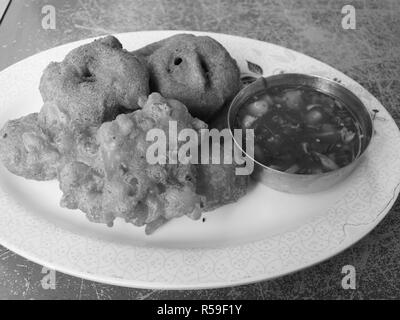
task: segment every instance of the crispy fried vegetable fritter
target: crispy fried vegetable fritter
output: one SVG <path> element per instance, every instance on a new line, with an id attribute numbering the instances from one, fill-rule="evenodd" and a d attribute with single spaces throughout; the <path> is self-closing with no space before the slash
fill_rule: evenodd
<path id="1" fill-rule="evenodd" d="M 5 125 L 0 143 L 1 160 L 11 172 L 29 179 L 40 180 L 50 180 L 57 177 L 57 168 L 71 161 L 80 161 L 92 165 L 97 153 L 97 147 L 95 139 L 97 128 L 105 121 L 114 119 L 119 113 L 137 109 L 139 97 L 147 97 L 149 90 L 149 75 L 144 60 L 122 49 L 120 42 L 115 37 L 109 36 L 72 50 L 61 63 L 52 62 L 45 70 L 41 79 L 40 88 L 44 104 L 39 114 L 35 113 L 22 118 L 10 121 Z"/>
<path id="2" fill-rule="evenodd" d="M 103 124 L 98 131 L 97 136 L 100 148 L 99 153 L 103 167 L 98 171 L 80 162 L 74 162 L 65 166 L 61 171 L 59 177 L 61 189 L 64 193 L 61 205 L 73 209 L 80 209 L 85 212 L 91 221 L 96 222 L 110 224 L 118 217 L 139 226 L 147 225 L 146 232 L 151 233 L 153 229 L 174 218 L 186 215 L 197 220 L 200 216 L 203 198 L 196 193 L 197 174 L 195 166 L 188 164 L 149 164 L 146 154 L 151 142 L 146 141 L 147 132 L 155 127 L 168 133 L 169 121 L 176 121 L 180 127 L 198 130 L 205 127 L 204 123 L 190 116 L 185 106 L 177 101 L 166 100 L 158 94 L 152 94 L 142 109 L 133 113 L 120 115 L 114 121 Z M 166 159 L 170 156 L 165 154 Z"/>
<path id="3" fill-rule="evenodd" d="M 220 207 L 237 201 L 246 194 L 249 180 L 249 176 L 236 175 L 235 168 L 236 170 L 236 165 L 232 164 L 223 164 L 222 162 L 218 164 L 210 159 L 210 164 L 203 164 L 197 165 L 197 179 L 196 192 L 200 195 L 204 197 L 204 211 L 211 211 Z M 223 150 L 221 150 L 221 155 L 223 154 Z"/>
<path id="4" fill-rule="evenodd" d="M 15 120 L 8 121 L 0 132 L 0 159 L 10 172 L 28 179 L 47 180 L 58 178 L 63 195 L 60 206 L 83 211 L 90 221 L 112 225 L 116 217 L 138 226 L 144 226 L 148 235 L 171 219 L 186 216 L 192 219 L 199 219 L 202 213 L 237 200 L 246 193 L 248 177 L 235 176 L 235 165 L 213 164 L 203 165 L 179 162 L 173 165 L 168 161 L 173 155 L 169 142 L 164 152 L 161 148 L 156 155 L 160 159 L 165 159 L 165 163 L 149 163 L 148 154 L 149 148 L 154 142 L 146 139 L 150 129 L 162 129 L 168 141 L 170 122 L 176 123 L 178 132 L 184 129 L 194 129 L 195 135 L 208 126 L 200 119 L 209 120 L 238 92 L 240 86 L 239 71 L 236 63 L 219 43 L 208 37 L 197 37 L 185 34 L 172 37 L 151 45 L 133 53 L 123 50 L 120 42 L 112 36 L 100 39 L 71 51 L 61 63 L 52 62 L 45 70 L 39 87 L 44 101 L 41 111 Z M 189 145 L 198 150 L 200 138 Z M 178 141 L 177 150 L 188 141 Z M 155 92 L 148 96 L 150 90 L 160 91 L 165 97 Z"/>
<path id="5" fill-rule="evenodd" d="M 57 149 L 51 142 L 48 137 L 38 125 L 38 114 L 34 113 L 15 120 L 11 120 L 7 122 L 0 132 L 0 159 L 9 171 L 17 175 L 28 179 L 41 180 L 50 180 L 55 178 L 57 174 L 57 169 L 60 162 L 61 156 Z"/>

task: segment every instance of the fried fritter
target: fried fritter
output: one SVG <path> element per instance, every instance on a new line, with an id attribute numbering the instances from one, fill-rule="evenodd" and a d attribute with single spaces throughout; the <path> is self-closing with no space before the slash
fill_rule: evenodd
<path id="1" fill-rule="evenodd" d="M 40 90 L 44 103 L 39 117 L 40 125 L 53 131 L 57 131 L 60 126 L 97 126 L 106 121 L 114 119 L 116 115 L 127 109 L 134 110 L 138 108 L 138 101 L 141 96 L 146 97 L 149 93 L 149 74 L 144 60 L 122 49 L 122 44 L 114 37 L 108 36 L 72 50 L 61 63 L 53 62 L 46 68 L 41 79 Z"/>
<path id="2" fill-rule="evenodd" d="M 213 164 L 210 160 L 210 164 L 202 164 L 197 166 L 197 178 L 196 193 L 204 197 L 204 211 L 211 211 L 227 204 L 234 203 L 246 194 L 249 180 L 249 176 L 240 176 L 235 174 L 236 165 L 232 164 Z"/>
<path id="3" fill-rule="evenodd" d="M 81 161 L 92 166 L 95 159 L 98 147 L 95 140 L 96 132 L 99 126 L 105 121 L 112 120 L 119 113 L 137 109 L 140 97 L 146 97 L 149 92 L 149 76 L 146 65 L 143 59 L 123 50 L 119 41 L 113 36 L 109 36 L 77 48 L 69 53 L 63 61 L 59 63 L 52 62 L 45 70 L 41 79 L 40 88 L 44 104 L 39 114 L 35 113 L 19 119 L 8 122 L 4 128 L 0 147 L 2 152 L 1 159 L 5 165 L 11 172 L 29 179 L 40 180 L 47 180 L 54 179 L 57 175 L 57 168 L 71 161 Z"/>
<path id="4" fill-rule="evenodd" d="M 151 90 L 161 93 L 164 97 L 176 99 L 185 104 L 192 115 L 201 119 L 207 121 L 235 96 L 240 88 L 240 72 L 236 62 L 229 54 L 223 46 L 215 40 L 207 36 L 196 36 L 189 34 L 179 34 L 137 50 L 134 54 L 146 57 L 150 70 Z"/>
<path id="5" fill-rule="evenodd" d="M 27 116 L 14 120 L 8 121 L 0 132 L 0 159 L 8 170 L 16 175 L 24 177 L 28 179 L 41 180 L 49 180 L 54 179 L 57 175 L 57 169 L 60 162 L 61 156 L 56 147 L 49 139 L 49 138 L 38 125 L 38 114 L 34 113 Z"/>
<path id="6" fill-rule="evenodd" d="M 97 127 L 90 127 L 82 128 L 72 131 L 65 128 L 60 128 L 57 135 L 53 136 L 39 126 L 38 117 L 38 113 L 32 113 L 27 116 L 7 122 L 0 132 L 0 159 L 9 171 L 19 176 L 38 181 L 57 179 L 57 169 L 67 163 L 73 161 L 80 161 L 94 167 L 100 166 L 96 162 L 98 159 L 97 154 L 99 146 L 96 139 Z"/>
<path id="7" fill-rule="evenodd" d="M 143 109 L 129 114 L 119 115 L 115 121 L 104 123 L 97 132 L 102 169 L 96 170 L 87 165 L 80 162 L 75 162 L 68 164 L 61 170 L 59 175 L 60 187 L 64 194 L 61 202 L 62 206 L 72 209 L 79 209 L 85 212 L 90 221 L 112 225 L 115 218 L 119 217 L 138 226 L 146 225 L 146 233 L 151 233 L 157 227 L 169 220 L 186 215 L 194 219 L 199 218 L 201 213 L 202 197 L 196 194 L 196 179 L 197 172 L 194 165 L 186 164 L 149 164 L 147 156 L 147 150 L 152 143 L 146 140 L 147 132 L 152 129 L 157 128 L 168 134 L 169 121 L 176 121 L 181 128 L 190 128 L 198 130 L 207 126 L 199 120 L 191 117 L 184 105 L 177 101 L 164 99 L 158 94 L 151 94 Z M 164 156 L 168 159 L 170 155 L 168 151 Z"/>
<path id="8" fill-rule="evenodd" d="M 62 62 L 50 64 L 45 70 L 40 83 L 40 89 L 44 102 L 40 113 L 36 113 L 8 122 L 0 132 L 0 159 L 9 171 L 23 177 L 36 180 L 50 180 L 58 177 L 63 195 L 60 205 L 72 209 L 79 209 L 85 212 L 90 221 L 112 225 L 115 218 L 121 218 L 132 224 L 145 227 L 147 235 L 173 218 L 187 216 L 193 219 L 200 219 L 201 213 L 235 201 L 246 193 L 248 177 L 235 176 L 235 165 L 202 165 L 187 163 L 170 164 L 168 160 L 188 141 L 178 141 L 177 149 L 172 151 L 169 141 L 165 150 L 159 149 L 156 155 L 158 159 L 165 159 L 165 163 L 150 163 L 148 157 L 149 148 L 155 141 L 147 141 L 149 130 L 160 128 L 168 140 L 171 121 L 176 124 L 178 132 L 184 129 L 195 129 L 195 135 L 208 126 L 200 119 L 209 120 L 238 92 L 240 86 L 239 71 L 236 63 L 219 43 L 208 37 L 196 37 L 192 35 L 178 35 L 144 48 L 135 53 L 125 51 L 117 39 L 110 36 L 80 47 L 70 52 Z M 150 90 L 160 90 L 166 98 L 157 93 L 147 96 Z M 197 139 L 190 147 L 199 148 Z"/>

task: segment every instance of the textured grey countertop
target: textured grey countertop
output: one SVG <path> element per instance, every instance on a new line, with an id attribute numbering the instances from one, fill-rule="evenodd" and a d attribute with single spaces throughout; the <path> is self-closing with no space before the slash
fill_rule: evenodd
<path id="1" fill-rule="evenodd" d="M 304 1 L 296 0 L 243 1 L 213 0 L 138 0 L 134 1 L 76 0 L 67 1 L 53 0 L 13 0 L 0 27 L 0 70 L 17 61 L 46 49 L 68 42 L 109 33 L 145 30 L 173 29 L 211 31 L 243 36 L 271 42 L 305 53 L 331 65 L 355 79 L 377 97 L 389 111 L 399 126 L 400 122 L 400 0 L 361 0 L 357 1 L 317 0 Z M 308 269 L 273 281 L 267 281 L 245 286 L 214 290 L 180 291 L 137 290 L 100 284 L 57 273 L 55 290 L 45 290 L 41 284 L 43 278 L 42 267 L 15 254 L 0 246 L 0 299 L 211 299 L 274 299 L 312 298 L 333 299 L 400 298 L 400 204 L 398 200 L 390 212 L 374 231 L 349 249 L 330 260 Z M 344 265 L 354 265 L 357 273 L 357 290 L 344 290 L 341 285 L 342 276 L 341 271 Z M 56 30 L 44 30 L 41 25 L 42 7 L 50 3 L 56 7 Z M 343 30 L 341 23 L 342 17 L 341 8 L 350 3 L 356 8 L 356 30 Z"/>

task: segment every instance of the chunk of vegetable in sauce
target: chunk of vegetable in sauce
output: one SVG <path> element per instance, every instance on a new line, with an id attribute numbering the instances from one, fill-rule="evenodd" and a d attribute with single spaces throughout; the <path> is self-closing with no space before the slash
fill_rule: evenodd
<path id="1" fill-rule="evenodd" d="M 238 114 L 238 125 L 244 129 L 254 129 L 255 137 L 255 159 L 268 167 L 284 172 L 296 174 L 314 174 L 332 171 L 345 166 L 352 162 L 359 155 L 361 144 L 361 137 L 360 126 L 357 120 L 339 100 L 310 88 L 306 87 L 291 88 L 285 87 L 276 87 L 271 89 L 263 95 L 255 97 L 242 107 Z"/>

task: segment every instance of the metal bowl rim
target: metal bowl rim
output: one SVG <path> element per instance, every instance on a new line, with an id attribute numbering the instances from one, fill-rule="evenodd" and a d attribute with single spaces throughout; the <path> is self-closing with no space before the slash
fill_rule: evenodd
<path id="1" fill-rule="evenodd" d="M 372 118 L 370 113 L 365 105 L 357 95 L 343 85 L 333 80 L 326 77 L 312 74 L 292 73 L 283 73 L 285 74 L 272 75 L 267 77 L 261 76 L 256 80 L 263 78 L 267 81 L 272 78 L 284 77 L 291 76 L 300 76 L 319 79 L 334 84 L 342 89 L 346 91 L 356 99 L 362 107 L 364 111 L 368 114 L 368 118 L 372 129 L 371 135 L 367 144 L 363 151 L 351 162 L 345 166 L 339 168 L 334 170 L 322 173 L 314 174 L 303 174 L 289 173 L 271 168 L 261 163 L 249 156 L 237 142 L 232 132 L 232 127 L 230 121 L 232 109 L 236 101 L 237 97 L 254 84 L 254 82 L 241 89 L 230 103 L 227 116 L 228 128 L 234 142 L 241 151 L 252 161 L 258 165 L 264 170 L 268 170 L 272 173 L 286 176 L 301 177 L 320 177 L 329 176 L 335 173 L 346 170 L 347 168 L 356 164 L 364 155 L 369 148 L 373 137 L 374 127 L 374 122 Z M 309 85 L 304 85 L 312 88 L 314 86 Z M 319 91 L 328 94 L 322 90 Z M 335 96 L 334 94 L 330 93 L 330 95 Z"/>

